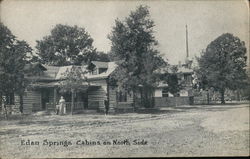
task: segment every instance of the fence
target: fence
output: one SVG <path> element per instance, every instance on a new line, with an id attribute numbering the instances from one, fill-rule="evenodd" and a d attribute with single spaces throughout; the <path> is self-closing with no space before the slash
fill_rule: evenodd
<path id="1" fill-rule="evenodd" d="M 20 114 L 21 113 L 19 107 L 19 105 L 6 105 L 4 109 L 4 106 L 1 106 L 0 110 L 1 108 L 1 114 L 7 113 L 8 114 Z"/>
<path id="2" fill-rule="evenodd" d="M 73 111 L 79 111 L 84 110 L 84 103 L 82 102 L 74 102 L 74 106 Z M 73 103 L 69 102 L 66 102 L 66 110 L 67 112 L 71 111 L 71 104 Z"/>
<path id="3" fill-rule="evenodd" d="M 192 105 L 193 103 L 193 97 L 156 97 L 154 98 L 155 102 L 154 100 L 155 104 L 155 107 L 170 107 L 174 106 L 187 105 Z"/>
<path id="4" fill-rule="evenodd" d="M 116 107 L 115 108 L 115 112 L 133 112 L 134 111 L 133 102 L 118 102 Z"/>
<path id="5" fill-rule="evenodd" d="M 73 111 L 77 111 L 75 112 L 79 111 L 84 110 L 84 102 L 74 102 L 74 106 Z M 47 112 L 48 111 L 55 111 L 56 108 L 55 107 L 53 103 L 46 103 Z M 66 112 L 71 112 L 71 104 L 73 103 L 69 102 L 64 103 L 66 104 Z"/>

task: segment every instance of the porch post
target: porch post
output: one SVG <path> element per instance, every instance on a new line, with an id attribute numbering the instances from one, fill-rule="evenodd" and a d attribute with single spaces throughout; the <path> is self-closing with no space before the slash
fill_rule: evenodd
<path id="1" fill-rule="evenodd" d="M 110 92 L 111 90 L 109 82 L 109 76 L 106 81 L 107 85 L 106 91 L 107 91 L 106 95 L 107 103 L 106 103 L 108 106 L 109 111 L 110 113 L 114 113 L 115 112 L 114 108 L 114 104 L 112 102 L 112 98 L 110 98 Z M 105 105 L 105 103 L 103 104 Z"/>
<path id="2" fill-rule="evenodd" d="M 56 108 L 57 94 L 57 88 L 55 86 L 54 91 L 54 95 L 53 104 L 54 108 Z"/>
<path id="3" fill-rule="evenodd" d="M 72 99 L 71 104 L 71 115 L 73 115 L 74 107 L 74 92 L 75 94 L 74 89 L 71 89 L 71 99 L 72 97 L 71 101 Z"/>

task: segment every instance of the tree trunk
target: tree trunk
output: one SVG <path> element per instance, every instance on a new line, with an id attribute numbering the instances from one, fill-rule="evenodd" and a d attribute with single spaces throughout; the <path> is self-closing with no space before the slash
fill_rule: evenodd
<path id="1" fill-rule="evenodd" d="M 74 90 L 72 88 L 71 94 L 72 94 L 71 98 L 72 96 L 71 107 L 71 116 L 73 114 L 74 106 Z"/>
<path id="2" fill-rule="evenodd" d="M 8 116 L 7 105 L 7 96 L 6 94 L 5 99 L 3 99 L 3 106 L 5 119 L 8 120 Z"/>
<path id="3" fill-rule="evenodd" d="M 145 108 L 152 108 L 154 105 L 153 94 L 151 89 L 146 87 L 144 88 L 142 94 L 143 92 L 143 104 Z"/>
<path id="4" fill-rule="evenodd" d="M 150 96 L 148 90 L 149 89 L 145 89 L 145 102 L 144 100 L 145 106 L 146 108 L 150 108 L 151 104 Z"/>
<path id="5" fill-rule="evenodd" d="M 207 103 L 209 106 L 210 102 L 209 91 L 207 91 Z"/>
<path id="6" fill-rule="evenodd" d="M 136 107 L 136 100 L 137 102 L 135 94 L 135 90 L 133 90 L 132 94 L 133 92 L 133 113 L 135 111 Z"/>
<path id="7" fill-rule="evenodd" d="M 144 106 L 143 105 L 143 93 L 141 92 L 143 92 L 141 87 L 140 90 L 140 107 Z"/>
<path id="8" fill-rule="evenodd" d="M 19 103 L 20 105 L 19 109 L 22 114 L 23 112 L 23 95 L 21 95 L 23 94 L 19 95 L 19 99 L 20 99 Z"/>
<path id="9" fill-rule="evenodd" d="M 178 96 L 174 95 L 175 101 L 175 105 L 177 108 L 177 97 Z"/>
<path id="10" fill-rule="evenodd" d="M 223 89 L 220 91 L 221 95 L 221 104 L 225 104 L 225 101 L 224 96 L 225 90 Z"/>
<path id="11" fill-rule="evenodd" d="M 238 88 L 236 91 L 237 97 L 237 101 L 240 101 L 240 94 Z"/>
<path id="12" fill-rule="evenodd" d="M 2 98 L 3 100 L 2 95 L 0 92 L 0 106 L 2 107 L 3 104 L 1 103 L 3 103 Z"/>
<path id="13" fill-rule="evenodd" d="M 155 100 L 154 95 L 152 89 L 151 92 L 151 102 L 152 100 L 151 106 L 154 107 L 155 107 Z"/>

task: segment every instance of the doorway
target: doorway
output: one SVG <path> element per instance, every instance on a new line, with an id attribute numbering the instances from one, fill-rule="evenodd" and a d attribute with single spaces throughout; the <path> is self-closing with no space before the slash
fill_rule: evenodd
<path id="1" fill-rule="evenodd" d="M 50 91 L 47 89 L 42 89 L 41 92 L 41 98 L 42 110 L 46 110 L 46 103 L 49 103 L 49 99 Z"/>

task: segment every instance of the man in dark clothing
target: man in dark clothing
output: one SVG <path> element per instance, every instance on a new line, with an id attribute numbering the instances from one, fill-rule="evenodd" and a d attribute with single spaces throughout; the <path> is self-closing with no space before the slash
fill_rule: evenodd
<path id="1" fill-rule="evenodd" d="M 109 105 L 107 100 L 104 100 L 105 110 L 105 115 L 107 115 L 109 110 Z"/>

